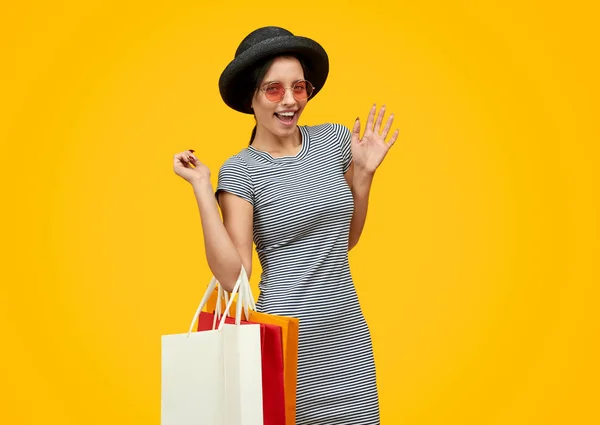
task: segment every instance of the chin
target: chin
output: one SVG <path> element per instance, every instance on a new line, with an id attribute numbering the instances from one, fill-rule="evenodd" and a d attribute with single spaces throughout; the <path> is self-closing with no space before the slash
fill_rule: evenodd
<path id="1" fill-rule="evenodd" d="M 276 132 L 277 136 L 285 138 L 290 137 L 294 135 L 297 129 L 297 125 L 294 125 L 294 126 L 288 129 L 279 129 L 277 133 Z"/>
<path id="2" fill-rule="evenodd" d="M 297 120 L 294 120 L 294 122 L 288 126 L 284 126 L 280 125 L 277 121 L 275 124 L 271 129 L 272 132 L 276 135 L 281 137 L 282 136 L 289 136 L 294 134 L 297 129 L 298 124 Z"/>

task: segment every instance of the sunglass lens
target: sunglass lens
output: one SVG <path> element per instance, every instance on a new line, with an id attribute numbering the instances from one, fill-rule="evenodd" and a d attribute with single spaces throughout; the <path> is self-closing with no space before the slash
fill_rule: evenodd
<path id="1" fill-rule="evenodd" d="M 312 94 L 313 88 L 309 81 L 299 81 L 297 82 L 296 82 L 293 88 L 294 97 L 299 100 L 303 100 L 308 98 Z"/>
<path id="2" fill-rule="evenodd" d="M 280 101 L 283 97 L 284 92 L 285 90 L 282 83 L 270 83 L 266 88 L 265 92 L 267 99 L 271 101 L 276 102 Z"/>

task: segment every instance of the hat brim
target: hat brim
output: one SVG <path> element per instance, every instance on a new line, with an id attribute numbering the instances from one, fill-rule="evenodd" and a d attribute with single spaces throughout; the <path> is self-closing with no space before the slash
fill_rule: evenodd
<path id="1" fill-rule="evenodd" d="M 252 110 L 248 105 L 244 105 L 244 100 L 247 90 L 254 90 L 246 85 L 250 84 L 250 72 L 258 62 L 274 56 L 288 53 L 298 55 L 305 63 L 307 67 L 305 78 L 313 84 L 314 90 L 310 99 L 314 98 L 323 87 L 328 75 L 329 67 L 328 55 L 320 44 L 309 38 L 298 36 L 279 36 L 262 41 L 249 48 L 231 61 L 222 73 L 219 80 L 219 89 L 224 102 L 233 109 L 242 113 L 253 114 Z"/>

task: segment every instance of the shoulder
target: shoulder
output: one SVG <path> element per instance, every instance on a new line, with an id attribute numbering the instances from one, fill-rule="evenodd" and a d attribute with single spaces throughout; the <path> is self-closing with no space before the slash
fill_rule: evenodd
<path id="1" fill-rule="evenodd" d="M 237 153 L 232 155 L 228 158 L 224 162 L 221 167 L 221 171 L 225 170 L 248 169 L 248 156 L 247 149 L 243 149 Z"/>
<path id="2" fill-rule="evenodd" d="M 329 139 L 329 140 L 334 139 L 344 141 L 351 137 L 351 133 L 349 129 L 344 124 L 328 122 L 329 123 L 325 123 L 311 126 L 303 126 L 310 135 L 316 137 L 321 137 Z"/>
<path id="3" fill-rule="evenodd" d="M 221 191 L 229 192 L 253 204 L 254 200 L 253 182 L 249 172 L 245 157 L 244 150 L 229 157 L 220 168 L 218 175 L 218 180 L 216 194 Z"/>
<path id="4" fill-rule="evenodd" d="M 219 181 L 230 181 L 249 180 L 251 176 L 249 170 L 247 149 L 245 149 L 227 158 L 220 168 L 218 173 Z"/>

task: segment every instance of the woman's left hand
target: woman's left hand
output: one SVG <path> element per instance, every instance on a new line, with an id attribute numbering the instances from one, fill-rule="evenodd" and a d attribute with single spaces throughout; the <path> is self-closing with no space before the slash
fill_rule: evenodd
<path id="1" fill-rule="evenodd" d="M 394 115 L 390 114 L 382 132 L 381 127 L 385 111 L 385 104 L 380 110 L 374 123 L 376 109 L 376 105 L 373 105 L 368 116 L 366 127 L 362 138 L 360 138 L 360 121 L 357 117 L 352 133 L 351 146 L 354 165 L 355 170 L 369 174 L 374 174 L 376 170 L 382 162 L 390 148 L 394 145 L 400 130 L 395 130 L 388 143 L 385 141 L 394 120 Z"/>

